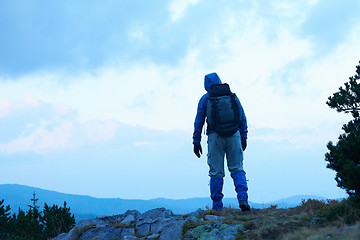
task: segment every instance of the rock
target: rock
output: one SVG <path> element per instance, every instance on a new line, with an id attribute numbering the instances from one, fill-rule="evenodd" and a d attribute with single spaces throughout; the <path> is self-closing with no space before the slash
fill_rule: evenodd
<path id="1" fill-rule="evenodd" d="M 189 214 L 189 216 L 196 216 L 194 217 L 199 216 L 203 214 L 204 214 L 205 211 L 203 209 L 199 208 L 199 209 Z"/>
<path id="2" fill-rule="evenodd" d="M 209 224 L 211 223 L 204 225 L 188 230 L 184 235 L 184 239 L 208 239 L 231 240 L 236 239 L 236 234 L 241 233 L 244 228 L 244 226 L 240 224 L 235 225 L 221 224 Z"/>
<path id="3" fill-rule="evenodd" d="M 206 215 L 205 218 L 206 221 L 221 221 L 221 220 L 225 219 L 225 217 L 213 215 Z"/>
<path id="4" fill-rule="evenodd" d="M 67 233 L 61 233 L 61 234 L 54 238 L 52 239 L 60 240 L 65 239 L 65 238 L 67 235 Z"/>
<path id="5" fill-rule="evenodd" d="M 124 218 L 125 219 L 121 221 L 121 224 L 128 225 L 137 220 L 136 219 L 133 215 L 128 215 Z"/>
<path id="6" fill-rule="evenodd" d="M 124 228 L 121 233 L 121 238 L 119 239 L 138 239 L 135 236 L 135 232 L 133 228 Z"/>
<path id="7" fill-rule="evenodd" d="M 181 219 L 179 220 L 174 219 L 176 218 L 172 218 L 172 220 L 167 224 L 163 227 L 160 236 L 159 240 L 170 240 L 168 239 L 175 240 L 181 240 L 182 238 L 182 229 L 184 222 L 185 221 Z"/>
<path id="8" fill-rule="evenodd" d="M 213 228 L 212 224 L 208 223 L 209 224 L 199 226 L 191 229 L 187 231 L 184 235 L 184 238 L 187 239 L 197 239 L 205 232 L 210 232 Z"/>
<path id="9" fill-rule="evenodd" d="M 138 224 L 136 225 L 137 233 L 140 235 L 148 235 L 150 232 L 150 224 L 145 222 L 144 223 Z"/>
<path id="10" fill-rule="evenodd" d="M 219 227 L 215 228 L 209 232 L 209 238 L 205 238 L 208 239 L 217 239 L 235 240 L 236 238 L 236 236 L 235 235 L 241 232 L 244 228 L 244 226 L 240 224 L 234 225 L 223 224 Z"/>
<path id="11" fill-rule="evenodd" d="M 154 233 L 160 233 L 165 226 L 167 226 L 172 219 L 170 218 L 157 218 L 151 225 L 151 232 Z"/>
<path id="12" fill-rule="evenodd" d="M 154 239 L 159 238 L 160 234 L 155 234 L 151 235 L 145 238 L 148 239 Z"/>
<path id="13" fill-rule="evenodd" d="M 195 224 L 199 222 L 201 222 L 201 220 L 204 221 L 202 218 L 200 221 L 200 219 L 193 215 L 189 215 L 191 216 L 188 216 L 185 220 L 184 224 Z"/>
<path id="14" fill-rule="evenodd" d="M 140 239 L 134 236 L 127 236 L 129 237 L 122 238 L 120 239 L 129 240 L 136 240 Z M 117 240 L 117 239 L 116 238 L 116 240 Z"/>
<path id="15" fill-rule="evenodd" d="M 157 234 L 164 231 L 164 229 L 174 225 L 174 222 L 177 222 L 173 215 L 172 211 L 168 210 L 164 208 L 156 208 L 158 209 L 153 209 L 146 212 L 145 213 L 138 216 L 138 220 L 136 224 L 136 228 L 139 235 Z"/>
<path id="16" fill-rule="evenodd" d="M 80 240 L 96 239 L 99 240 L 118 239 L 121 238 L 122 229 L 118 228 L 104 227 L 106 228 L 100 228 L 92 229 L 83 233 L 79 239 Z"/>
<path id="17" fill-rule="evenodd" d="M 153 221 L 153 220 L 147 217 L 148 218 L 138 220 L 137 224 L 136 222 L 136 227 L 138 234 L 143 235 L 148 235 L 150 232 L 150 225 Z"/>
<path id="18" fill-rule="evenodd" d="M 57 240 L 78 240 L 79 238 L 82 234 L 90 229 L 97 227 L 106 227 L 107 225 L 107 223 L 101 219 L 98 218 L 94 219 L 82 220 L 77 223 L 73 229 L 71 229 L 69 233 L 65 236 L 63 235 L 58 235 L 62 237 L 60 238 L 57 237 L 53 239 Z"/>
<path id="19" fill-rule="evenodd" d="M 124 214 L 120 214 L 118 215 L 109 216 L 98 218 L 99 219 L 103 221 L 103 222 L 109 225 L 113 225 L 112 224 L 121 222 L 124 218 L 125 217 Z"/>
<path id="20" fill-rule="evenodd" d="M 136 210 L 127 210 L 124 214 L 125 216 L 130 215 L 132 215 L 136 217 L 142 214 L 138 211 Z"/>
<path id="21" fill-rule="evenodd" d="M 157 208 L 148 211 L 141 215 L 141 218 L 148 218 L 152 219 L 161 218 L 168 218 L 172 216 L 173 214 L 171 210 L 168 210 L 164 208 Z"/>
<path id="22" fill-rule="evenodd" d="M 110 225 L 122 223 L 121 224 L 127 225 L 131 223 L 131 220 L 128 224 L 128 220 L 134 219 L 133 220 L 135 221 L 141 213 L 139 211 L 135 210 L 129 210 L 123 214 L 116 215 L 112 216 L 108 216 L 100 218 L 102 220 Z M 128 219 L 124 222 L 122 222 L 126 219 Z"/>

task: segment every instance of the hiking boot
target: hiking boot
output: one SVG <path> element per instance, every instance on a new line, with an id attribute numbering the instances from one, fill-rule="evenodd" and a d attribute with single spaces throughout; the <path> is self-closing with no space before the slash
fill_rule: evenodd
<path id="1" fill-rule="evenodd" d="M 240 207 L 242 211 L 250 211 L 250 206 L 247 201 L 243 200 L 242 200 L 240 201 L 239 202 L 239 207 Z"/>

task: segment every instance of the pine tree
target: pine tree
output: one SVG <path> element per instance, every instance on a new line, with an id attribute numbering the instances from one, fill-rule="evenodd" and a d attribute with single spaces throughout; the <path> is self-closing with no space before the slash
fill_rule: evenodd
<path id="1" fill-rule="evenodd" d="M 356 68 L 356 74 L 348 79 L 350 81 L 345 83 L 345 88 L 340 87 L 338 92 L 329 97 L 327 103 L 330 108 L 335 108 L 338 112 L 351 113 L 354 119 L 341 127 L 346 132 L 340 135 L 338 143 L 335 145 L 330 141 L 327 146 L 329 152 L 325 154 L 325 160 L 328 162 L 327 167 L 337 172 L 335 179 L 339 187 L 346 190 L 347 193 L 351 196 L 360 196 L 360 120 L 359 116 L 360 106 L 360 64 Z"/>
<path id="2" fill-rule="evenodd" d="M 43 215 L 41 219 L 41 221 L 44 226 L 44 235 L 45 239 L 54 237 L 62 233 L 70 231 L 71 229 L 75 224 L 75 220 L 74 215 L 71 215 L 70 211 L 70 207 L 67 207 L 67 204 L 65 200 L 63 207 L 59 207 L 56 205 L 52 205 L 54 206 L 50 207 L 45 203 L 43 211 Z"/>
<path id="3" fill-rule="evenodd" d="M 341 87 L 340 87 L 338 92 L 335 93 L 327 99 L 330 100 L 326 102 L 329 106 L 331 108 L 335 108 L 338 112 L 351 113 L 354 118 L 358 118 L 359 117 L 360 105 L 360 65 L 358 65 L 356 70 L 356 74 L 353 76 L 349 77 L 349 82 L 344 82 L 345 88 Z"/>
<path id="4" fill-rule="evenodd" d="M 9 205 L 5 207 L 3 204 L 4 202 L 4 200 L 0 200 L 0 239 L 6 238 L 4 237 L 9 233 L 10 229 L 10 218 L 11 220 L 10 211 L 11 209 Z"/>
<path id="5" fill-rule="evenodd" d="M 34 191 L 33 196 L 33 197 L 31 200 L 33 204 L 31 205 L 27 205 L 29 206 L 29 210 L 27 212 L 26 216 L 28 219 L 29 228 L 28 229 L 28 234 L 34 238 L 35 239 L 40 239 L 42 235 L 42 231 L 43 227 L 40 223 L 41 213 L 39 210 L 39 206 L 37 204 L 38 198 L 36 198 L 36 194 Z"/>
<path id="6" fill-rule="evenodd" d="M 10 233 L 11 239 L 16 238 L 14 239 L 30 240 L 41 239 L 39 238 L 33 238 L 35 237 L 31 234 L 32 232 L 32 226 L 31 221 L 25 212 L 19 208 L 18 211 L 18 215 L 14 214 L 11 219 L 10 221 L 11 227 L 11 231 Z"/>
<path id="7" fill-rule="evenodd" d="M 74 215 L 70 213 L 70 207 L 67 207 L 67 203 L 65 201 L 63 207 L 59 207 L 55 204 L 50 207 L 45 203 L 44 208 L 42 212 L 39 211 L 39 207 L 37 204 L 38 198 L 36 198 L 36 193 L 34 192 L 31 205 L 29 205 L 29 211 L 25 212 L 19 208 L 18 210 L 18 214 L 14 214 L 10 217 L 10 206 L 3 206 L 4 199 L 0 201 L 0 240 L 43 240 L 50 239 L 62 233 L 70 231 L 75 224 L 75 220 Z"/>
<path id="8" fill-rule="evenodd" d="M 10 224 L 10 229 L 8 238 L 4 238 L 7 239 L 35 240 L 39 240 L 43 239 L 42 237 L 43 227 L 40 223 L 41 212 L 39 211 L 39 207 L 37 204 L 38 199 L 37 200 L 35 191 L 31 200 L 33 205 L 29 205 L 29 211 L 25 212 L 19 208 L 18 210 L 18 214 L 13 214 L 9 222 Z"/>

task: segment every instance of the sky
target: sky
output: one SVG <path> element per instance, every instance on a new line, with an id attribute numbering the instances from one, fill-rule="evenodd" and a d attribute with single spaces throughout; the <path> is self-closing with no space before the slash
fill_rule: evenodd
<path id="1" fill-rule="evenodd" d="M 249 127 L 248 146 L 244 154 L 244 166 L 248 180 L 250 201 L 261 203 L 303 194 L 333 198 L 346 197 L 345 192 L 336 186 L 335 172 L 327 168 L 324 155 L 327 151 L 326 145 L 330 141 L 336 142 L 343 124 L 350 120 L 352 116 L 338 113 L 326 105 L 327 99 L 354 74 L 360 59 L 360 30 L 359 1 L 313 0 L 285 1 L 177 0 L 93 1 L 0 0 L 0 184 L 14 183 L 74 194 L 131 199 L 149 199 L 161 197 L 177 199 L 209 196 L 209 180 L 206 159 L 206 134 L 202 135 L 203 156 L 199 159 L 193 154 L 192 137 L 193 127 L 198 101 L 204 93 L 204 75 L 215 71 L 237 94 L 244 108 Z M 225 179 L 224 197 L 236 197 L 232 181 L 227 171 Z"/>

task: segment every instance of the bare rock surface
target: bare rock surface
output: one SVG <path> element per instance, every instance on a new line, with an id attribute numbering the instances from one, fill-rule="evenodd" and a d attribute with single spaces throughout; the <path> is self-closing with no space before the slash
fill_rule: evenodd
<path id="1" fill-rule="evenodd" d="M 205 215 L 203 210 L 200 209 L 187 215 L 174 215 L 172 211 L 164 208 L 156 208 L 143 213 L 134 210 L 129 210 L 123 214 L 79 221 L 69 233 L 62 233 L 53 240 L 83 240 L 90 239 L 105 240 L 126 239 L 130 240 L 139 239 L 179 240 L 184 239 L 236 239 L 235 235 L 240 233 L 243 229 L 242 224 L 233 225 L 223 224 L 224 217 L 212 215 Z"/>

